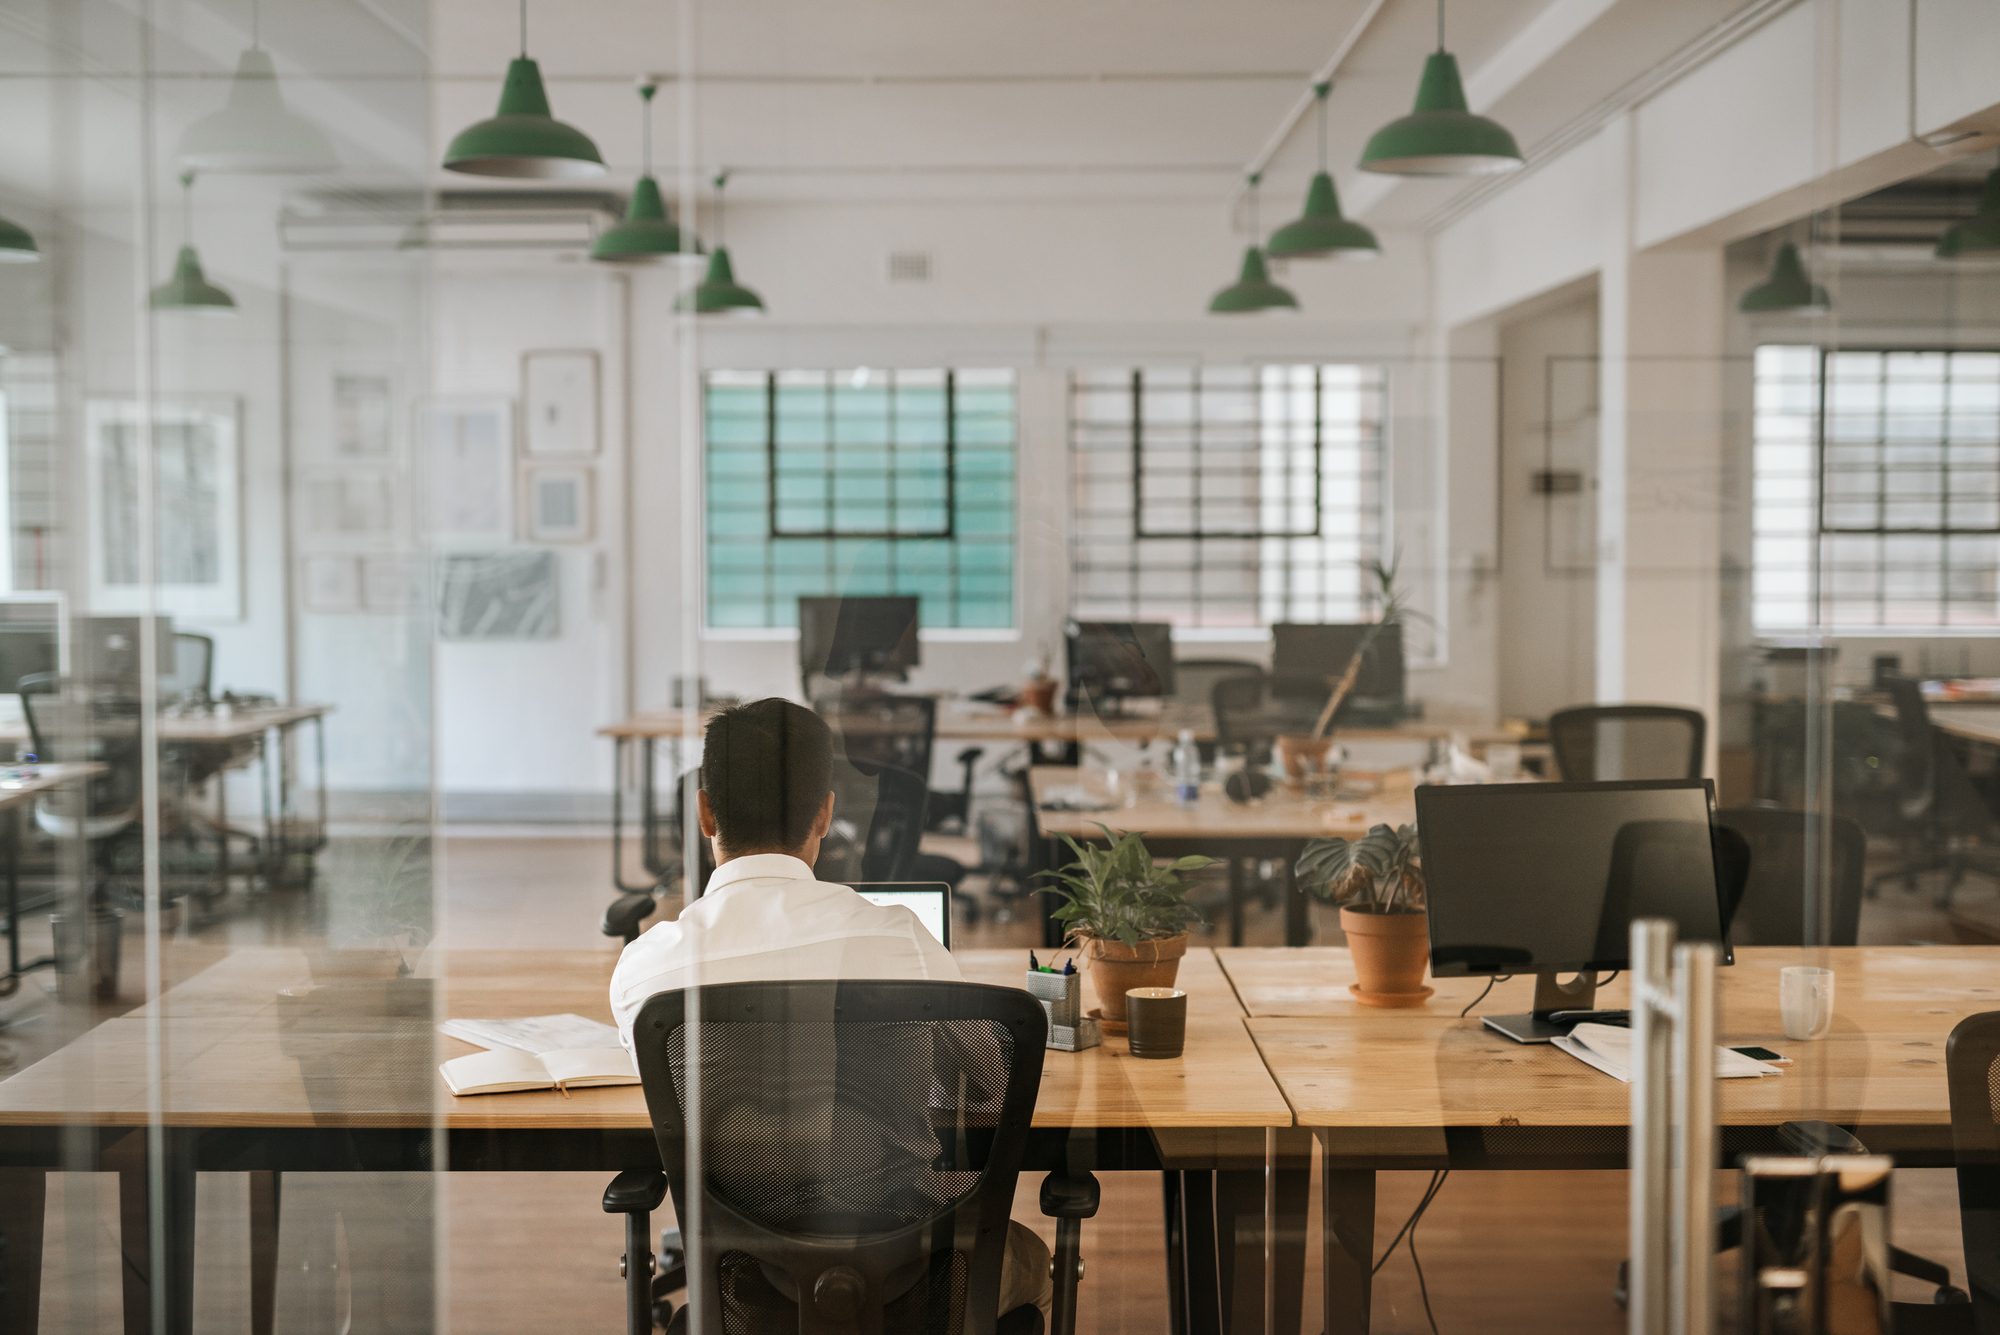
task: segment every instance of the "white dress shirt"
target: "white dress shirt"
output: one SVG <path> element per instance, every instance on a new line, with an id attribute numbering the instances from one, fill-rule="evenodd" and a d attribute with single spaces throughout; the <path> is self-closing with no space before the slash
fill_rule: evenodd
<path id="1" fill-rule="evenodd" d="M 713 872 L 705 894 L 685 907 L 676 920 L 659 923 L 625 948 L 610 983 L 610 1001 L 623 1044 L 629 1049 L 636 1014 L 651 995 L 696 985 L 783 979 L 881 979 L 962 981 L 962 976 L 953 958 L 907 906 L 875 906 L 847 886 L 816 881 L 808 864 L 784 854 L 758 854 L 731 859 Z"/>

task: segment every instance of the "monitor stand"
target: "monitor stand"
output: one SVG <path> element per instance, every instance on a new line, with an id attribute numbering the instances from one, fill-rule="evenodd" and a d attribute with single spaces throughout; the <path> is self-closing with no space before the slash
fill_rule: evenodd
<path id="1" fill-rule="evenodd" d="M 1556 971 L 1537 972 L 1532 1013 L 1481 1017 L 1485 1026 L 1517 1042 L 1524 1043 L 1546 1043 L 1568 1031 L 1550 1022 L 1547 1017 L 1556 1011 L 1592 1009 L 1597 975 L 1587 971 L 1580 973 L 1571 984 L 1558 983 Z"/>

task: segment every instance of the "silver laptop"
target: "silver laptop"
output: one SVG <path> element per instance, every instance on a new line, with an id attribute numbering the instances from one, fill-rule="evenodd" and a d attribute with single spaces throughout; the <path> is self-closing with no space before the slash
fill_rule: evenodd
<path id="1" fill-rule="evenodd" d="M 874 883 L 853 883 L 850 888 L 875 905 L 901 905 L 912 909 L 926 930 L 948 950 L 952 947 L 950 887 L 942 882 L 878 882 Z"/>

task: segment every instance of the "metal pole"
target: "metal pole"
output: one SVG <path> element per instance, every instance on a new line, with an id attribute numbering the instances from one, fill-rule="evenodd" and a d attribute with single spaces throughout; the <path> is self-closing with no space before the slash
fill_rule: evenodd
<path id="1" fill-rule="evenodd" d="M 1715 1240 L 1713 1179 L 1716 1156 L 1715 1014 L 1717 950 L 1713 944 L 1681 944 L 1674 949 L 1674 1112 L 1673 1201 L 1676 1213 L 1672 1243 L 1674 1278 L 1670 1299 L 1669 1328 L 1673 1335 L 1710 1335 L 1714 1324 L 1713 1260 Z"/>
<path id="2" fill-rule="evenodd" d="M 1675 925 L 1665 920 L 1638 920 L 1630 927 L 1632 1071 L 1628 1159 L 1630 1176 L 1629 1201 L 1628 1323 L 1631 1335 L 1665 1335 L 1667 1328 L 1667 1262 L 1669 1086 L 1671 1028 L 1657 1009 L 1657 1000 L 1666 994 Z"/>

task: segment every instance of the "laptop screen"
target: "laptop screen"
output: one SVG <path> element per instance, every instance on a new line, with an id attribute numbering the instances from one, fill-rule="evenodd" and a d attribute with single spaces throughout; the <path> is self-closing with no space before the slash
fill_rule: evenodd
<path id="1" fill-rule="evenodd" d="M 871 903 L 881 906 L 902 905 L 912 910 L 926 930 L 947 949 L 951 947 L 950 924 L 950 888 L 944 883 L 855 883 L 852 888 Z"/>

